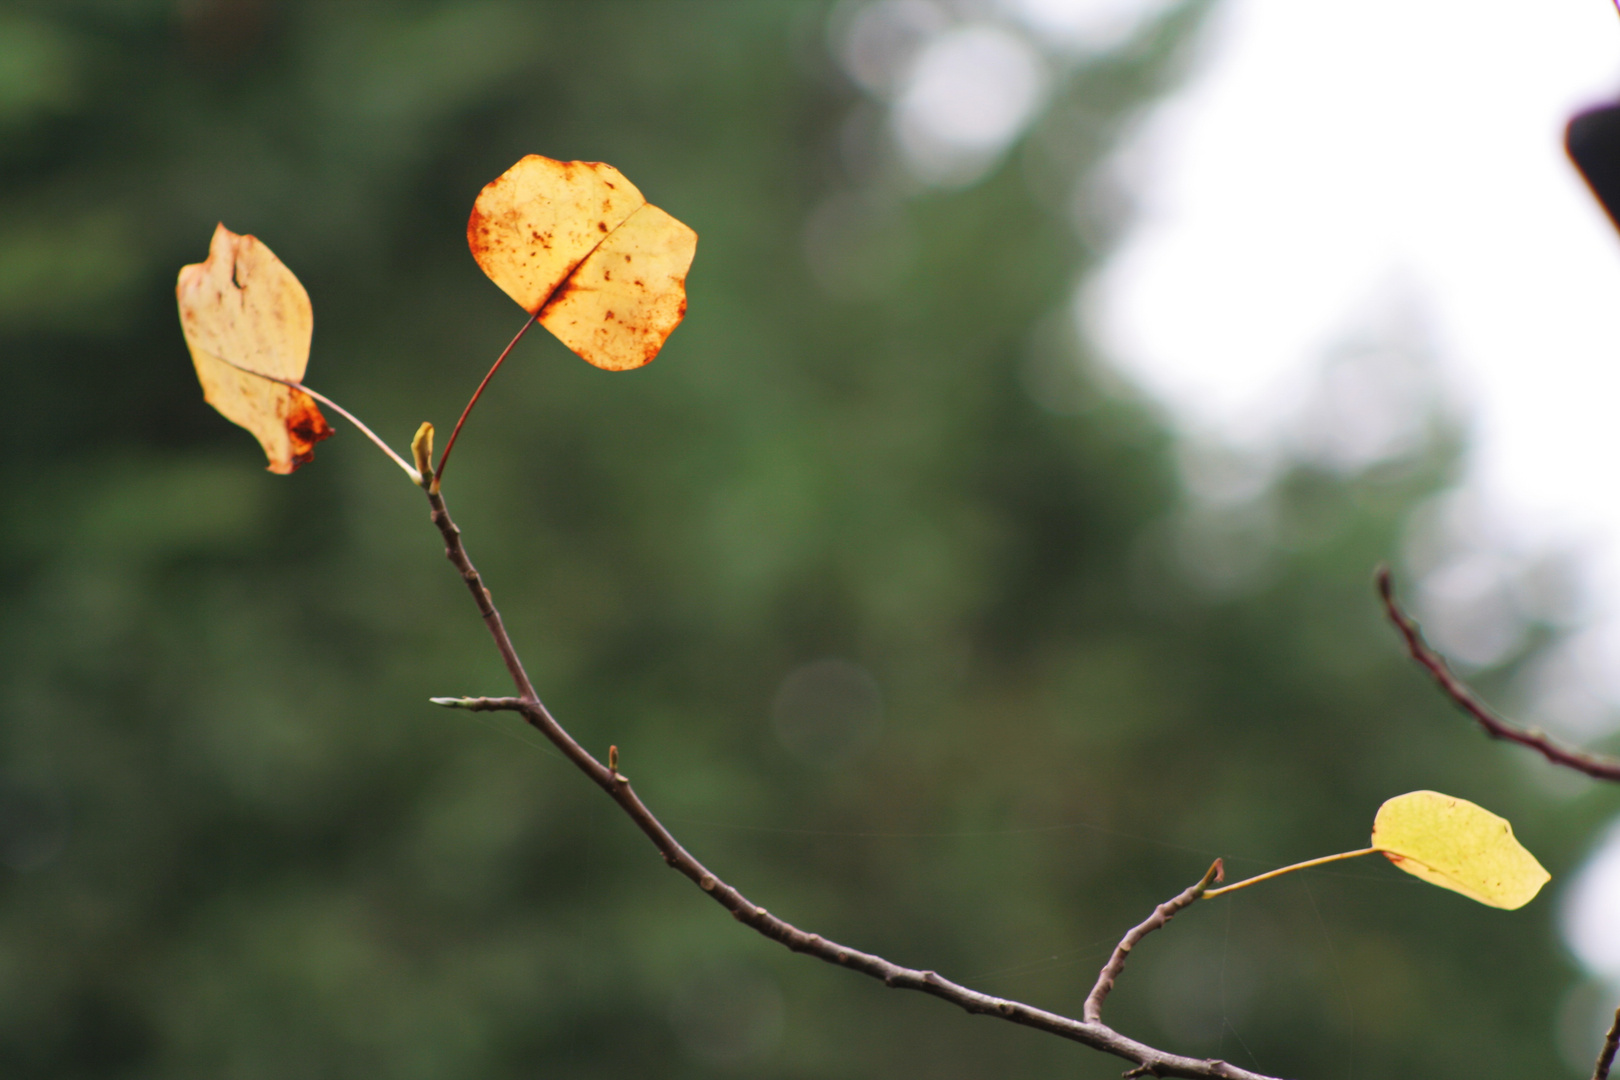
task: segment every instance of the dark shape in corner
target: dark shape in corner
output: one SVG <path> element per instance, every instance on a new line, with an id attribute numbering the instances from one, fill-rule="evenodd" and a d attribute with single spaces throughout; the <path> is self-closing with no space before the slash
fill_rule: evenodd
<path id="1" fill-rule="evenodd" d="M 1567 152 L 1616 227 L 1620 230 L 1620 103 L 1585 110 L 1573 117 L 1567 126 L 1565 140 Z"/>

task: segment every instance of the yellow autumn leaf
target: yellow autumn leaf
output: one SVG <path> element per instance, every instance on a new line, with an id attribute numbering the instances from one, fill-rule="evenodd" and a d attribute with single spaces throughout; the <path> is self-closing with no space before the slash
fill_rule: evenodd
<path id="1" fill-rule="evenodd" d="M 468 225 L 468 244 L 479 266 L 496 284 L 582 358 L 602 369 L 628 370 L 651 362 L 686 313 L 685 278 L 696 251 L 696 232 L 647 201 L 614 167 L 600 163 L 559 161 L 529 154 L 484 188 L 476 200 Z"/>
<path id="2" fill-rule="evenodd" d="M 334 433 L 311 397 L 302 391 L 253 373 L 296 382 L 302 381 L 310 350 L 313 321 L 308 295 L 292 272 L 255 236 L 234 234 L 220 223 L 213 234 L 207 261 L 181 268 L 176 290 L 183 332 L 206 400 L 228 419 L 250 431 L 261 443 L 273 472 L 287 474 L 313 458 L 315 443 Z"/>
<path id="3" fill-rule="evenodd" d="M 1534 856 L 1515 839 L 1509 822 L 1469 801 L 1431 791 L 1416 791 L 1387 800 L 1376 813 L 1371 845 L 1401 869 L 1421 879 L 1462 894 L 1486 905 L 1511 910 L 1527 904 L 1551 877 Z"/>

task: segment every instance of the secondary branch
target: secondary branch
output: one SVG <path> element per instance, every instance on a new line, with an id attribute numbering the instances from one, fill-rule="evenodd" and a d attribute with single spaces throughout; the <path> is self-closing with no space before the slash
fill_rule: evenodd
<path id="1" fill-rule="evenodd" d="M 1514 742 L 1537 751 L 1551 763 L 1572 769 L 1597 779 L 1620 782 L 1620 760 L 1584 752 L 1564 746 L 1539 730 L 1521 727 L 1501 717 L 1484 704 L 1472 690 L 1452 673 L 1444 659 L 1428 646 L 1417 623 L 1404 612 L 1395 599 L 1391 575 L 1387 567 L 1380 567 L 1376 574 L 1377 587 L 1387 616 L 1402 636 L 1411 658 L 1424 668 L 1453 703 L 1471 716 L 1490 737 Z"/>
<path id="2" fill-rule="evenodd" d="M 1148 934 L 1166 925 L 1175 914 L 1203 897 L 1211 884 L 1224 878 L 1223 862 L 1217 858 L 1202 879 L 1170 900 L 1160 904 L 1149 918 L 1128 932 L 1116 947 L 1101 972 L 1083 1007 L 1083 1017 L 1090 1022 L 1099 1022 L 1103 1003 L 1123 970 L 1131 950 Z"/>

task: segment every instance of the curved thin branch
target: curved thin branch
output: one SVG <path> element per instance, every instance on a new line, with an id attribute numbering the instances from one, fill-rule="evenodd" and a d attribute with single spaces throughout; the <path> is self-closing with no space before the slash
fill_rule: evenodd
<path id="1" fill-rule="evenodd" d="M 973 1014 L 991 1016 L 1062 1037 L 1130 1061 L 1134 1066 L 1127 1075 L 1235 1080 L 1276 1080 L 1219 1060 L 1171 1054 L 1124 1036 L 1096 1019 L 1077 1020 L 1022 1003 L 974 991 L 928 970 L 909 968 L 804 931 L 757 906 L 694 858 L 639 799 L 626 776 L 595 759 L 561 727 L 537 696 L 479 574 L 466 554 L 460 531 L 449 516 L 441 493 L 428 491 L 432 520 L 444 538 L 447 556 L 466 582 L 520 694 L 515 697 L 435 698 L 437 704 L 475 711 L 516 711 L 613 799 L 658 849 L 667 864 L 689 879 L 742 923 L 791 949 L 878 979 L 890 987 L 920 991 L 945 1000 Z"/>
<path id="2" fill-rule="evenodd" d="M 1514 742 L 1537 751 L 1551 763 L 1572 769 L 1597 779 L 1620 782 L 1620 760 L 1588 753 L 1564 746 L 1540 730 L 1521 727 L 1497 715 L 1451 672 L 1445 661 L 1428 646 L 1417 623 L 1404 612 L 1396 600 L 1389 568 L 1380 566 L 1376 573 L 1376 583 L 1387 616 L 1401 634 L 1411 658 L 1424 668 L 1453 703 L 1471 716 L 1490 737 Z"/>
<path id="3" fill-rule="evenodd" d="M 1087 1022 L 1099 1022 L 1103 1003 L 1123 970 L 1130 952 L 1150 933 L 1166 925 L 1175 914 L 1203 897 L 1211 884 L 1224 879 L 1223 861 L 1217 858 L 1201 880 L 1168 901 L 1159 905 L 1149 918 L 1129 931 L 1119 943 L 1101 972 L 1083 1007 L 1083 1016 Z"/>

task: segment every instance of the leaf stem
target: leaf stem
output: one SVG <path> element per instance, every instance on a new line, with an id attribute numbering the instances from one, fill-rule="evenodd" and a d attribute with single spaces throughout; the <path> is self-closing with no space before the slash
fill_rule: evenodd
<path id="1" fill-rule="evenodd" d="M 416 485 L 422 486 L 422 475 L 391 448 L 365 424 L 349 411 L 328 397 L 300 382 L 268 374 L 245 367 L 212 353 L 206 354 L 237 370 L 302 392 L 319 402 L 327 406 L 354 425 L 359 431 L 379 448 L 407 474 Z"/>
<path id="2" fill-rule="evenodd" d="M 431 484 L 431 490 L 437 492 L 449 456 L 463 426 L 491 379 L 507 358 L 517 343 L 536 322 L 539 314 L 538 310 L 531 315 L 497 358 L 476 389 L 463 410 L 455 425 L 442 453 Z"/>
<path id="3" fill-rule="evenodd" d="M 1362 849 L 1331 855 L 1286 866 L 1222 887 L 1205 891 L 1202 896 L 1210 898 L 1241 889 L 1296 871 L 1376 853 L 1382 849 L 1374 847 Z"/>
<path id="4" fill-rule="evenodd" d="M 300 383 L 287 381 L 287 385 L 300 390 L 345 418 L 376 445 L 406 473 L 418 487 L 423 483 L 421 473 L 407 462 L 361 421 L 357 417 L 328 397 Z"/>

